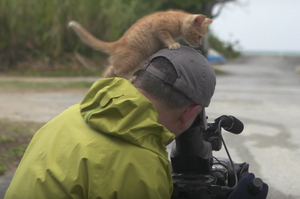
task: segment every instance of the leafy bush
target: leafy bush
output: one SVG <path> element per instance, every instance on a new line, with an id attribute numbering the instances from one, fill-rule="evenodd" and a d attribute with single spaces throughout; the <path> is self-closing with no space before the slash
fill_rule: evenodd
<path id="1" fill-rule="evenodd" d="M 27 60 L 30 58 L 34 60 L 48 58 L 46 59 L 62 58 L 67 54 L 72 54 L 75 52 L 79 52 L 84 55 L 90 57 L 95 57 L 101 55 L 90 48 L 82 44 L 76 35 L 67 27 L 68 21 L 75 20 L 82 24 L 86 29 L 97 37 L 105 41 L 115 41 L 139 18 L 157 10 L 180 9 L 193 13 L 201 13 L 205 14 L 205 7 L 209 0 L 191 1 L 190 2 L 177 0 L 154 0 L 150 1 L 130 0 L 89 0 L 85 1 L 79 0 L 0 0 L 0 70 L 6 70 L 17 62 Z"/>
<path id="2" fill-rule="evenodd" d="M 0 0 L 0 48 L 1 58 L 9 56 L 14 59 L 22 58 L 23 53 L 29 52 L 34 55 L 46 55 L 56 57 L 60 56 L 63 52 L 72 52 L 76 51 L 80 48 L 86 54 L 93 52 L 82 45 L 79 40 L 71 30 L 67 28 L 68 21 L 75 20 L 82 24 L 85 28 L 100 38 L 109 41 L 115 40 L 120 37 L 125 30 L 142 14 L 148 13 L 157 8 L 153 6 L 149 9 L 145 3 L 137 0 L 90 0 L 86 1 L 76 0 L 52 0 L 48 1 L 42 0 Z"/>

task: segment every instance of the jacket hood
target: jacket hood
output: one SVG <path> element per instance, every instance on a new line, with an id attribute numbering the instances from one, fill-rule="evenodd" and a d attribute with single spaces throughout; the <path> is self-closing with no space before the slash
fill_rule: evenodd
<path id="1" fill-rule="evenodd" d="M 108 78 L 104 79 L 101 79 L 95 82 L 84 98 L 80 105 L 81 114 L 87 124 L 97 131 L 113 136 L 117 137 L 138 146 L 149 149 L 158 153 L 166 153 L 165 145 L 169 140 L 174 138 L 175 136 L 164 127 L 158 123 L 158 114 L 152 103 L 133 86 L 132 83 L 125 79 L 119 78 Z"/>

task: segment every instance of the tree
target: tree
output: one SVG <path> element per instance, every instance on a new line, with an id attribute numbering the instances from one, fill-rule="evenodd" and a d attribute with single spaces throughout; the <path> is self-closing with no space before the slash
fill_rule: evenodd
<path id="1" fill-rule="evenodd" d="M 237 0 L 210 0 L 205 6 L 205 12 L 204 12 L 207 17 L 213 19 L 219 16 L 221 12 L 221 11 L 225 5 L 225 4 L 230 2 L 234 2 Z M 208 52 L 209 48 L 209 38 L 210 36 L 209 31 L 207 35 L 204 39 L 204 43 L 202 49 L 204 55 L 206 56 Z M 219 9 L 218 10 L 214 15 L 213 11 L 214 7 L 218 5 L 220 5 Z M 216 40 L 216 38 L 213 39 Z"/>
<path id="2" fill-rule="evenodd" d="M 210 0 L 210 2 L 209 0 L 207 4 L 206 2 L 205 9 L 205 14 L 207 17 L 212 19 L 218 17 L 220 14 L 222 9 L 225 5 L 225 4 L 230 2 L 234 2 L 237 0 Z M 218 5 L 221 4 L 217 12 L 218 13 L 213 14 L 213 10 L 216 5 Z"/>
<path id="3" fill-rule="evenodd" d="M 221 12 L 222 9 L 225 4 L 230 2 L 234 2 L 237 0 L 203 0 L 195 1 L 191 0 L 187 1 L 177 0 L 161 0 L 161 6 L 160 6 L 162 10 L 171 9 L 179 9 L 184 10 L 188 12 L 196 14 L 199 13 L 206 15 L 209 18 L 214 18 L 218 16 Z M 220 8 L 216 14 L 212 13 L 215 6 L 221 4 Z"/>
<path id="4" fill-rule="evenodd" d="M 208 18 L 214 19 L 220 15 L 223 7 L 224 7 L 226 3 L 232 2 L 236 2 L 236 0 L 203 0 L 195 1 L 191 0 L 187 1 L 177 0 L 161 0 L 161 8 L 162 10 L 173 9 L 179 9 L 184 10 L 191 13 L 198 14 L 204 14 Z M 209 47 L 209 30 L 202 45 L 202 51 L 204 55 L 208 55 L 207 54 Z M 216 13 L 213 13 L 215 6 L 219 6 L 219 8 Z M 214 36 L 214 40 L 216 39 Z"/>

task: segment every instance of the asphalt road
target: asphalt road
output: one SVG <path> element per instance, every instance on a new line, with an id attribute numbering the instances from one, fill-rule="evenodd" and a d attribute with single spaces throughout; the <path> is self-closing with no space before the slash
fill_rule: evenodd
<path id="1" fill-rule="evenodd" d="M 251 165 L 249 170 L 269 184 L 269 192 L 268 199 L 296 199 L 300 198 L 300 194 L 298 190 L 300 183 L 299 175 L 300 177 L 300 161 L 299 157 L 300 151 L 299 143 L 300 139 L 299 129 L 300 125 L 300 75 L 296 71 L 296 66 L 300 66 L 300 57 L 268 56 L 245 56 L 233 62 L 219 67 L 228 74 L 224 75 L 218 75 L 217 80 L 217 87 L 209 108 L 205 109 L 210 121 L 221 115 L 233 115 L 242 121 L 246 127 L 241 135 L 234 135 L 223 131 L 224 138 L 232 158 L 236 162 L 247 162 Z M 39 93 L 0 93 L 0 117 L 4 117 L 14 119 L 31 121 L 46 122 L 50 120 L 66 108 L 75 103 L 79 102 L 83 97 L 85 92 L 69 92 L 59 93 L 55 92 Z M 3 196 L 13 174 L 13 170 L 0 177 L 0 198 Z M 227 157 L 223 149 L 219 152 L 214 152 L 215 157 Z"/>
<path id="2" fill-rule="evenodd" d="M 300 194 L 298 188 L 300 184 L 300 171 L 299 146 L 300 136 L 299 132 L 300 122 L 300 75 L 295 72 L 295 67 L 300 65 L 300 58 L 292 57 L 277 57 L 256 56 L 252 57 L 245 57 L 225 66 L 224 69 L 229 73 L 228 75 L 218 76 L 216 91 L 210 106 L 207 110 L 207 115 L 212 119 L 224 114 L 232 115 L 238 118 L 244 123 L 245 127 L 243 133 L 239 135 L 235 135 L 225 132 L 223 134 L 233 160 L 237 162 L 242 162 L 247 161 L 250 165 L 250 171 L 254 172 L 256 176 L 260 177 L 269 184 L 269 199 L 296 199 L 300 198 Z M 225 158 L 226 156 L 223 149 L 221 152 L 215 154 Z"/>

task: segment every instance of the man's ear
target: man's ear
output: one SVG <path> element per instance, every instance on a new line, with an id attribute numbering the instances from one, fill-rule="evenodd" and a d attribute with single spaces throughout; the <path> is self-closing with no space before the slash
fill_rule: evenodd
<path id="1" fill-rule="evenodd" d="M 197 114 L 198 114 L 201 109 L 201 106 L 199 105 L 192 105 L 188 107 L 187 108 L 181 115 L 179 119 L 180 121 L 180 123 L 178 127 L 181 129 L 185 129 L 189 122 L 191 122 L 190 119 L 193 118 L 195 118 Z M 191 125 L 193 123 L 189 124 Z"/>

